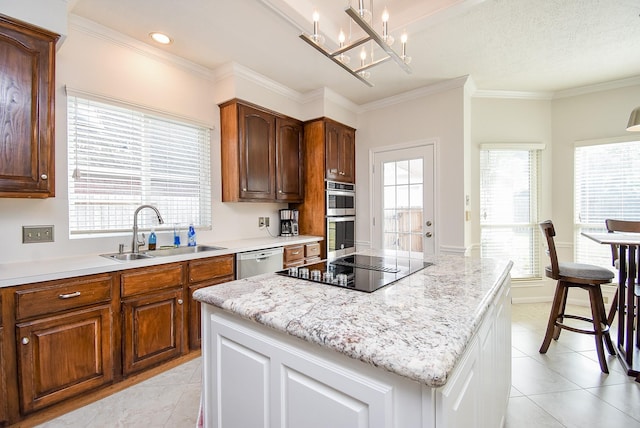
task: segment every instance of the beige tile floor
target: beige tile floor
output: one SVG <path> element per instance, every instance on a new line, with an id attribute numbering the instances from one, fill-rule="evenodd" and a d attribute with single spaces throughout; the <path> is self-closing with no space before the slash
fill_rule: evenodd
<path id="1" fill-rule="evenodd" d="M 543 337 L 551 303 L 513 304 L 513 328 L 512 389 L 508 409 L 507 428 L 577 427 L 582 428 L 621 427 L 640 427 L 640 383 L 625 375 L 617 357 L 609 357 L 610 375 L 601 374 L 597 360 L 593 338 L 589 336 L 563 331 L 559 341 L 553 342 L 547 354 L 542 355 L 537 352 Z M 42 427 L 195 427 L 200 394 L 201 358 L 197 358 L 162 374 L 46 423 Z M 570 307 L 575 311 L 588 313 L 588 308 Z"/>

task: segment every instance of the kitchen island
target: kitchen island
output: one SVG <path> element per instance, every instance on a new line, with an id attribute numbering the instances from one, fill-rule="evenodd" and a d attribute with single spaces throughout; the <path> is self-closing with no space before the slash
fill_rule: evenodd
<path id="1" fill-rule="evenodd" d="M 432 260 L 433 265 L 372 293 L 367 293 L 270 274 L 204 288 L 195 293 L 194 298 L 203 302 L 203 402 L 205 426 L 222 428 L 243 426 L 268 427 L 499 427 L 504 423 L 511 379 L 510 276 L 511 262 L 442 255 Z"/>

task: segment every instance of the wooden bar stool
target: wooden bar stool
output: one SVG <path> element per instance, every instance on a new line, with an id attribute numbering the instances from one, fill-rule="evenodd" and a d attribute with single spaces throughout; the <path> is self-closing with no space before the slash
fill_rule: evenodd
<path id="1" fill-rule="evenodd" d="M 615 355 L 615 349 L 609 334 L 609 325 L 602 295 L 601 284 L 607 284 L 614 277 L 614 273 L 607 269 L 592 265 L 567 262 L 558 262 L 554 241 L 555 231 L 552 221 L 548 220 L 539 225 L 542 232 L 546 239 L 551 265 L 545 268 L 546 276 L 557 280 L 557 284 L 545 336 L 539 352 L 546 353 L 552 339 L 558 340 L 562 329 L 584 334 L 595 335 L 596 346 L 601 372 L 609 373 L 603 349 L 603 342 L 605 343 L 610 354 Z M 565 313 L 568 290 L 574 286 L 588 291 L 589 295 L 592 318 L 569 314 Z M 594 327 L 590 330 L 574 327 L 564 323 L 564 319 L 574 319 L 591 323 Z"/>

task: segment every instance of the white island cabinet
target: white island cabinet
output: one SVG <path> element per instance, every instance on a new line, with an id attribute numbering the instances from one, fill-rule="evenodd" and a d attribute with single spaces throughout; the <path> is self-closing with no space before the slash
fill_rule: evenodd
<path id="1" fill-rule="evenodd" d="M 510 263 L 445 255 L 434 260 L 434 265 L 373 293 L 364 293 L 270 274 L 199 290 L 195 297 L 203 303 L 203 406 L 205 427 L 370 428 L 499 427 L 503 425 L 510 391 L 511 358 L 510 309 Z"/>

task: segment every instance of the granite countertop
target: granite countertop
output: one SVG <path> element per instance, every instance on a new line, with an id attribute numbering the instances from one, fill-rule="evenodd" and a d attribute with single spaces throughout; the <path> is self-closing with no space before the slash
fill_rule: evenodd
<path id="1" fill-rule="evenodd" d="M 320 241 L 323 237 L 305 235 L 290 237 L 273 237 L 241 239 L 229 241 L 206 243 L 198 243 L 202 245 L 210 245 L 224 248 L 219 250 L 179 255 L 167 256 L 123 262 L 110 259 L 100 256 L 100 254 L 115 252 L 105 251 L 99 253 L 46 259 L 30 261 L 0 264 L 0 288 L 44 281 L 117 271 L 195 259 L 211 257 L 229 254 Z"/>
<path id="2" fill-rule="evenodd" d="M 371 294 L 272 274 L 267 274 L 201 289 L 195 292 L 194 298 L 282 332 L 336 351 L 353 358 L 433 387 L 443 386 L 480 324 L 502 281 L 510 272 L 512 262 L 447 255 L 428 260 L 435 264 Z"/>

